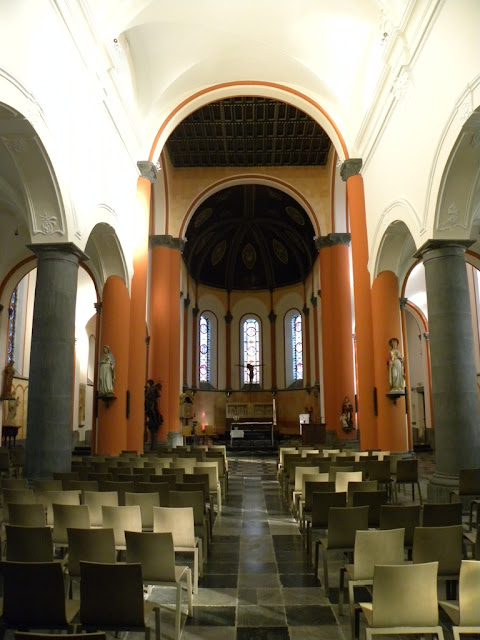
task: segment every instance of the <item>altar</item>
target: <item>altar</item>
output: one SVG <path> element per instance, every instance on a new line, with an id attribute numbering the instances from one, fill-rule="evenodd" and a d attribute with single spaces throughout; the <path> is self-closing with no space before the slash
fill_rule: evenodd
<path id="1" fill-rule="evenodd" d="M 275 440 L 276 420 L 274 402 L 269 403 L 227 403 L 226 408 L 226 430 L 230 436 L 231 444 L 234 438 L 264 439 L 267 437 L 273 446 Z"/>

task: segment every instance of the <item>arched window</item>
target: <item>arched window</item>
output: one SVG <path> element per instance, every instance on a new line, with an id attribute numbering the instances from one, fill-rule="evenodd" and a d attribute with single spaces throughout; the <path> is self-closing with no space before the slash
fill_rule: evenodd
<path id="1" fill-rule="evenodd" d="M 211 378 L 211 322 L 209 318 L 201 314 L 199 324 L 199 383 L 209 383 Z"/>
<path id="2" fill-rule="evenodd" d="M 200 388 L 209 389 L 216 387 L 217 380 L 216 357 L 216 328 L 217 330 L 216 317 L 212 312 L 204 311 L 199 318 L 198 358 L 198 379 Z"/>
<path id="3" fill-rule="evenodd" d="M 303 386 L 303 321 L 301 312 L 296 309 L 291 309 L 285 316 L 285 364 L 286 386 Z"/>
<path id="4" fill-rule="evenodd" d="M 260 384 L 260 346 L 261 333 L 259 321 L 254 317 L 247 317 L 242 324 L 241 338 L 242 342 L 241 346 L 243 370 L 243 384 Z"/>

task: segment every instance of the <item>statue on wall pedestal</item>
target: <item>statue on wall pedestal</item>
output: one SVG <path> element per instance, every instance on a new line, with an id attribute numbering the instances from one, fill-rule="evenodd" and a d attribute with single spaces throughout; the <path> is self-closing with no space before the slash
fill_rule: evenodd
<path id="1" fill-rule="evenodd" d="M 107 344 L 103 347 L 103 351 L 99 366 L 98 389 L 98 394 L 102 397 L 114 395 L 113 387 L 115 379 L 115 360 Z"/>
<path id="2" fill-rule="evenodd" d="M 387 364 L 389 376 L 389 382 L 390 392 L 404 393 L 404 359 L 398 348 L 399 342 L 397 338 L 390 338 L 389 343 L 390 349 L 387 360 Z"/>
<path id="3" fill-rule="evenodd" d="M 2 392 L 1 397 L 5 399 L 16 397 L 12 395 L 13 378 L 15 374 L 14 366 L 14 361 L 10 360 L 7 364 L 4 370 L 3 379 Z"/>
<path id="4" fill-rule="evenodd" d="M 15 419 L 18 407 L 20 404 L 20 400 L 17 396 L 13 396 L 12 398 L 8 400 L 8 406 L 7 417 L 4 426 L 15 426 Z"/>
<path id="5" fill-rule="evenodd" d="M 340 419 L 343 431 L 347 432 L 352 431 L 354 427 L 353 422 L 353 406 L 350 401 L 348 396 L 345 396 L 344 400 L 342 404 L 342 413 Z"/>

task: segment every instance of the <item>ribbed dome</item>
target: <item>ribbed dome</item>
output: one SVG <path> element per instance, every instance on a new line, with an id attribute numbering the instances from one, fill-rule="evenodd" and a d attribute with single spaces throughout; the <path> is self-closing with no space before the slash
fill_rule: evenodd
<path id="1" fill-rule="evenodd" d="M 304 281 L 311 270 L 317 254 L 314 241 L 315 231 L 305 210 L 289 195 L 279 190 L 261 185 L 242 185 L 227 188 L 209 197 L 193 215 L 186 232 L 186 244 L 183 256 L 192 277 L 199 283 L 228 290 L 263 289 L 270 290 Z"/>

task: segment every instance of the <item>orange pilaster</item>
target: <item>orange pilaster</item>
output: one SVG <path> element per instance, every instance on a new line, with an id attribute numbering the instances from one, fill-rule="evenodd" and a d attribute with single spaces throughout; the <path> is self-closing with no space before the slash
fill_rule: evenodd
<path id="1" fill-rule="evenodd" d="M 346 183 L 351 235 L 354 293 L 355 327 L 358 379 L 357 384 L 358 412 L 357 416 L 361 447 L 365 449 L 377 447 L 377 429 L 373 398 L 374 386 L 373 326 L 372 317 L 370 277 L 368 270 L 368 244 L 363 179 L 358 172 L 361 166 L 361 161 L 352 159 L 345 162 L 342 168 L 341 174 Z"/>
<path id="2" fill-rule="evenodd" d="M 322 342 L 324 357 L 325 410 L 327 429 L 335 430 L 339 439 L 347 439 L 356 437 L 356 431 L 344 432 L 340 423 L 343 402 L 346 395 L 354 404 L 354 370 L 352 336 L 352 318 L 349 264 L 348 236 L 344 234 L 330 234 L 326 239 L 320 238 L 317 246 L 325 240 L 320 252 L 322 311 Z"/>
<path id="3" fill-rule="evenodd" d="M 150 212 L 151 181 L 144 177 L 139 177 L 137 184 L 137 214 L 135 222 L 136 232 L 136 244 L 133 257 L 133 277 L 131 283 L 130 330 L 129 370 L 128 383 L 130 398 L 127 439 L 127 450 L 143 451 L 144 431 L 144 398 L 146 359 L 146 311 L 148 256 L 148 231 Z"/>
<path id="4" fill-rule="evenodd" d="M 188 295 L 184 300 L 184 310 L 183 317 L 184 321 L 183 342 L 183 383 L 184 387 L 189 385 L 187 380 L 188 374 L 188 328 L 189 324 L 188 319 L 188 310 L 190 302 Z"/>
<path id="5" fill-rule="evenodd" d="M 375 377 L 376 382 L 378 415 L 377 421 L 378 437 L 378 445 L 381 449 L 391 451 L 403 451 L 408 448 L 407 427 L 405 404 L 405 397 L 401 396 L 393 399 L 387 396 L 390 390 L 388 370 L 389 340 L 395 337 L 399 342 L 399 348 L 403 356 L 401 332 L 401 319 L 399 301 L 398 279 L 392 271 L 383 271 L 376 278 L 372 287 L 372 305 L 374 329 Z"/>
<path id="6" fill-rule="evenodd" d="M 191 353 L 192 371 L 192 386 L 193 388 L 197 387 L 197 382 L 199 379 L 198 362 L 197 358 L 198 346 L 199 320 L 198 318 L 199 310 L 198 306 L 195 302 L 195 306 L 192 310 L 192 349 Z"/>
<path id="7" fill-rule="evenodd" d="M 108 401 L 98 399 L 97 446 L 97 453 L 118 454 L 123 450 L 127 449 L 127 393 L 129 374 L 129 344 L 130 300 L 127 288 L 122 278 L 118 276 L 110 276 L 105 283 L 103 291 L 100 342 L 100 357 L 105 345 L 108 345 L 115 360 L 115 371 L 114 392 L 115 398 Z"/>
<path id="8" fill-rule="evenodd" d="M 304 384 L 306 387 L 310 387 L 311 377 L 311 354 L 310 327 L 310 318 L 309 309 L 305 303 L 303 308 L 304 322 L 304 333 L 305 339 L 304 352 L 305 356 L 304 379 Z"/>
<path id="9" fill-rule="evenodd" d="M 180 287 L 181 265 L 181 254 L 180 250 L 170 249 L 170 264 L 171 282 L 169 291 L 170 295 L 169 314 L 170 333 L 169 346 L 169 369 L 170 373 L 168 394 L 169 412 L 169 431 L 179 431 L 180 427 L 180 397 L 181 391 L 180 378 L 180 355 L 181 333 L 180 327 L 181 309 Z"/>

